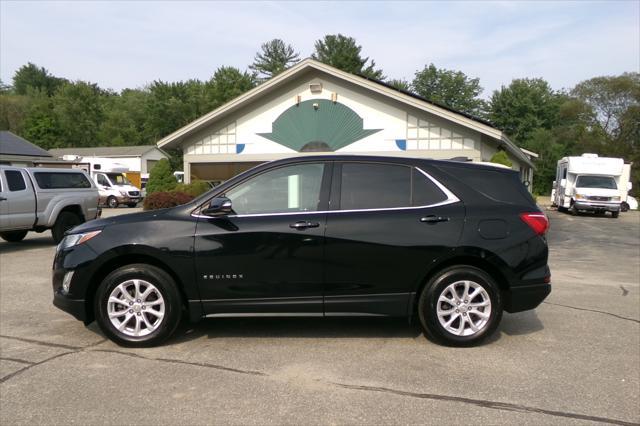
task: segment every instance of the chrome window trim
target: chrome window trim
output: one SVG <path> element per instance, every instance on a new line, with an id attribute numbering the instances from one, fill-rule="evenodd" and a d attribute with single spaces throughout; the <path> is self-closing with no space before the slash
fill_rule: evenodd
<path id="1" fill-rule="evenodd" d="M 437 180 L 417 166 L 409 166 L 416 169 L 437 186 L 445 195 L 448 198 L 438 203 L 420 206 L 411 206 L 387 208 L 360 209 L 338 210 L 304 211 L 272 213 L 262 213 L 238 215 L 233 215 L 221 216 L 220 218 L 262 217 L 277 216 L 306 215 L 316 214 L 341 213 L 369 212 L 384 211 L 415 210 L 437 207 L 460 202 L 460 199 Z M 197 214 L 195 211 L 190 216 L 197 218 L 211 219 L 216 217 Z"/>

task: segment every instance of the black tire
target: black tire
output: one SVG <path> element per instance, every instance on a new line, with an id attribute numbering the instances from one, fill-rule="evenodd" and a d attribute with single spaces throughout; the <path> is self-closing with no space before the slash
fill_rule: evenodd
<path id="1" fill-rule="evenodd" d="M 470 266 L 454 266 L 445 269 L 432 278 L 425 287 L 420 296 L 418 304 L 418 312 L 421 323 L 427 335 L 437 342 L 450 346 L 457 346 L 461 347 L 476 345 L 494 333 L 501 319 L 503 310 L 500 290 L 494 280 L 483 270 Z M 446 329 L 439 321 L 437 312 L 438 300 L 448 286 L 460 281 L 472 281 L 481 287 L 491 302 L 491 311 L 488 319 L 481 329 L 473 334 L 464 336 L 454 334 Z M 463 317 L 458 315 L 459 320 L 455 320 L 452 324 L 459 324 Z M 474 317 L 477 322 L 480 317 L 475 314 Z M 478 295 L 473 300 L 478 302 Z M 456 305 L 450 308 L 457 309 Z M 469 310 L 470 314 L 469 319 L 473 313 Z"/>
<path id="2" fill-rule="evenodd" d="M 619 217 L 619 213 L 621 212 L 617 211 L 613 211 L 612 213 L 611 211 L 612 217 L 613 218 L 617 218 Z"/>
<path id="3" fill-rule="evenodd" d="M 109 196 L 107 199 L 106 203 L 109 208 L 117 208 L 119 204 L 116 197 L 112 196 Z"/>
<path id="4" fill-rule="evenodd" d="M 131 208 L 133 208 L 137 206 L 137 203 L 128 203 L 127 206 Z"/>
<path id="5" fill-rule="evenodd" d="M 20 231 L 13 231 L 1 232 L 0 234 L 0 238 L 8 242 L 19 242 L 23 240 L 27 234 L 29 232 L 26 230 L 22 230 Z"/>
<path id="6" fill-rule="evenodd" d="M 560 212 L 565 213 L 569 210 L 566 207 L 558 206 L 557 211 Z"/>
<path id="7" fill-rule="evenodd" d="M 131 347 L 150 347 L 158 345 L 170 337 L 175 331 L 180 322 L 182 309 L 180 293 L 172 277 L 160 268 L 146 264 L 133 264 L 118 268 L 109 274 L 102 282 L 97 290 L 94 302 L 94 307 L 97 323 L 106 336 L 119 345 Z M 135 279 L 143 280 L 151 284 L 158 290 L 164 301 L 164 315 L 153 331 L 143 336 L 133 336 L 118 330 L 111 321 L 108 314 L 108 301 L 111 294 L 119 285 Z M 132 316 L 127 322 L 125 317 L 120 321 L 126 325 L 131 325 L 131 320 L 138 321 L 134 315 L 140 316 L 149 311 L 141 311 L 136 313 L 131 309 Z M 152 319 L 157 317 L 146 315 Z"/>
<path id="8" fill-rule="evenodd" d="M 57 245 L 64 237 L 65 232 L 82 223 L 84 221 L 78 215 L 72 212 L 61 212 L 58 216 L 54 225 L 52 229 L 52 237 Z"/>
<path id="9" fill-rule="evenodd" d="M 622 202 L 621 205 L 621 210 L 622 212 L 626 212 L 629 211 L 630 207 L 628 203 L 626 202 Z"/>

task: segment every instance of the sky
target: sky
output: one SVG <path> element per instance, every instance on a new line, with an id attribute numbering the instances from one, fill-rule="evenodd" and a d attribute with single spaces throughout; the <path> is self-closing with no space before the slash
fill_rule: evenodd
<path id="1" fill-rule="evenodd" d="M 141 87 L 154 80 L 175 81 L 196 78 L 207 81 L 218 67 L 226 65 L 246 69 L 263 43 L 275 37 L 293 45 L 303 58 L 312 55 L 315 41 L 327 34 L 341 33 L 355 38 L 363 48 L 363 54 L 375 60 L 388 78 L 412 79 L 415 72 L 432 62 L 438 67 L 462 71 L 469 76 L 479 78 L 486 97 L 515 78 L 543 77 L 556 89 L 570 88 L 580 81 L 597 76 L 640 71 L 640 0 L 616 1 L 527 1 L 319 2 L 108 1 L 42 2 L 0 0 L 0 79 L 9 84 L 16 69 L 30 61 L 46 68 L 53 74 L 72 80 L 86 80 L 114 90 Z"/>

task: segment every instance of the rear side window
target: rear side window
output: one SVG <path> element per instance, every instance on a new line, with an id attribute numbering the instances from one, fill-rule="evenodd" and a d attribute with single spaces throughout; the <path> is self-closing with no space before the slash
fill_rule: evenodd
<path id="1" fill-rule="evenodd" d="M 84 174 L 80 173 L 66 172 L 35 172 L 34 175 L 38 185 L 42 189 L 62 189 L 85 188 L 90 188 L 91 184 Z"/>
<path id="2" fill-rule="evenodd" d="M 4 172 L 6 178 L 9 191 L 20 191 L 26 189 L 26 184 L 23 176 L 21 172 L 16 170 L 7 170 Z"/>
<path id="3" fill-rule="evenodd" d="M 411 205 L 411 167 L 400 165 L 353 163 L 343 163 L 341 175 L 340 204 L 340 210 L 348 210 L 405 207 Z"/>
<path id="4" fill-rule="evenodd" d="M 535 202 L 527 190 L 518 178 L 517 174 L 490 170 L 480 168 L 476 169 L 467 168 L 463 169 L 448 169 L 454 176 L 470 187 L 481 193 L 487 197 L 496 201 L 513 204 L 535 204 Z"/>
<path id="5" fill-rule="evenodd" d="M 447 200 L 447 196 L 437 185 L 421 172 L 415 168 L 413 169 L 412 190 L 412 206 L 426 206 L 436 204 Z"/>

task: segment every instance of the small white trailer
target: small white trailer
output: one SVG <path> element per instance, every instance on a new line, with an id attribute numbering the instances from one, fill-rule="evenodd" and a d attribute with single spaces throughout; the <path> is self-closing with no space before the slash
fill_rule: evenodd
<path id="1" fill-rule="evenodd" d="M 574 213 L 581 211 L 590 211 L 601 214 L 611 212 L 613 218 L 618 217 L 621 207 L 621 203 L 626 200 L 627 194 L 631 187 L 629 180 L 630 164 L 624 164 L 623 158 L 600 157 L 596 154 L 583 154 L 582 156 L 566 157 L 558 161 L 557 166 L 556 178 L 554 182 L 553 203 L 557 206 L 559 211 L 570 211 Z"/>

